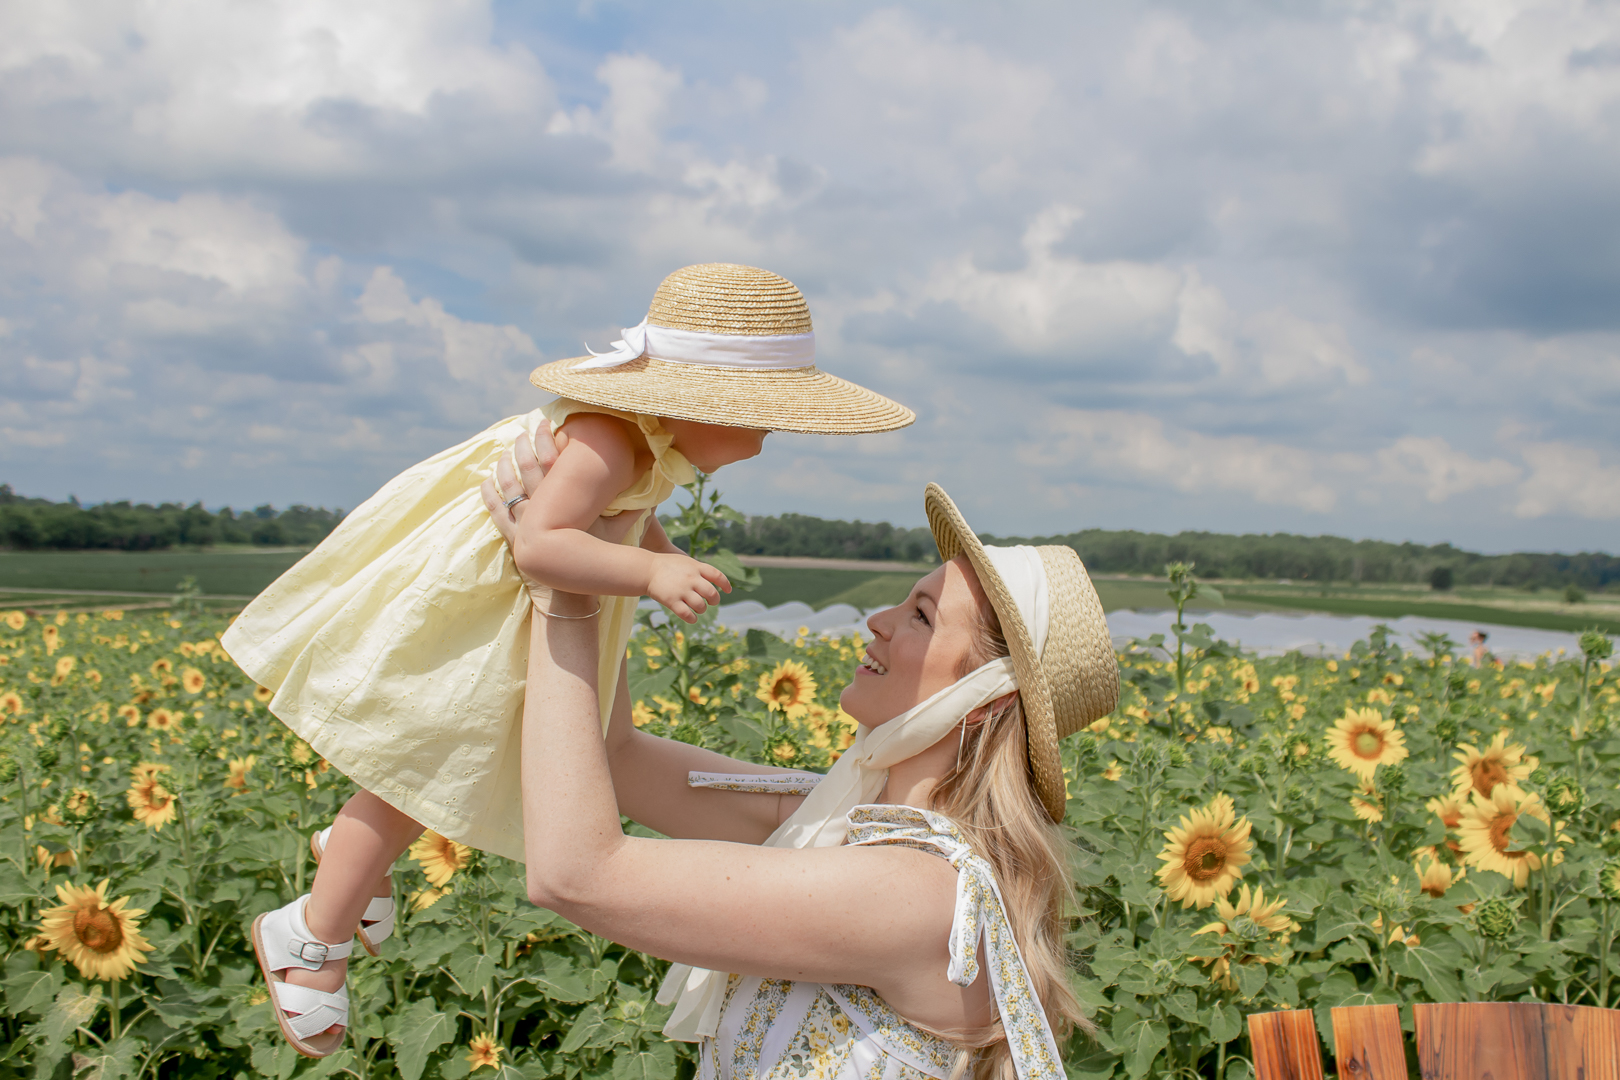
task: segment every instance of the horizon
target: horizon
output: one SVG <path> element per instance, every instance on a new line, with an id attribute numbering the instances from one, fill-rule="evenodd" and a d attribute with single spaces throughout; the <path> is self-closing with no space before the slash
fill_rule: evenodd
<path id="1" fill-rule="evenodd" d="M 759 458 L 727 467 L 719 481 L 731 502 L 768 513 L 920 523 L 923 483 L 941 481 L 976 527 L 1005 536 L 1084 528 L 1359 537 L 1498 553 L 1613 550 L 1620 499 L 1620 9 L 1589 2 L 1261 9 L 1166 0 L 1121 9 L 1035 4 L 1007 13 L 967 3 L 664 6 L 608 0 L 541 8 L 487 0 L 221 6 L 194 0 L 113 9 L 67 0 L 0 8 L 0 470 L 43 498 L 354 506 L 402 470 L 545 398 L 525 381 L 537 364 L 602 348 L 641 318 L 659 280 L 683 264 L 722 260 L 764 266 L 798 283 L 815 319 L 819 365 L 916 409 L 913 428 L 850 439 L 773 434 Z"/>
<path id="2" fill-rule="evenodd" d="M 1428 543 L 1412 540 L 1392 540 L 1380 537 L 1356 537 L 1326 532 L 1307 534 L 1282 531 L 1239 533 L 1197 528 L 1184 529 L 1171 533 L 1128 528 L 1105 528 L 1098 525 L 1026 534 L 984 532 L 980 535 L 998 539 L 1038 539 L 1071 535 L 1091 530 L 1106 532 L 1136 532 L 1145 535 L 1173 538 L 1185 534 L 1260 538 L 1285 537 L 1309 540 L 1322 539 L 1344 540 L 1353 543 L 1371 542 L 1426 547 L 1449 546 L 1461 553 L 1494 557 L 1516 554 L 1573 556 L 1588 555 L 1620 557 L 1620 552 L 1597 549 L 1586 549 L 1566 551 L 1553 549 L 1518 549 L 1495 551 L 1461 545 L 1445 540 Z M 95 502 L 78 501 L 78 506 L 87 510 L 103 505 L 201 507 L 212 515 L 228 509 L 238 516 L 254 513 L 259 507 L 238 507 L 228 504 L 209 505 L 201 500 L 167 500 L 155 502 L 126 499 L 114 499 Z M 820 520 L 874 525 L 883 524 L 905 529 L 926 528 L 926 522 L 920 515 L 916 525 L 887 520 L 855 518 L 829 518 L 818 515 L 803 515 Z M 299 501 L 280 505 L 260 504 L 278 513 L 297 507 L 346 515 L 355 508 L 329 507 Z M 775 514 L 757 514 L 738 509 L 746 518 L 775 517 L 802 512 L 791 511 Z M 11 487 L 13 496 L 20 499 L 44 498 L 16 492 L 13 485 L 0 482 L 0 487 Z M 50 500 L 59 505 L 66 504 L 72 495 L 59 500 Z"/>

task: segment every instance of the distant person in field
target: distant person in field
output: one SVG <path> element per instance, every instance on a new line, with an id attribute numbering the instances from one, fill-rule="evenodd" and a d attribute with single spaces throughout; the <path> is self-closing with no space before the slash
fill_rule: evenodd
<path id="1" fill-rule="evenodd" d="M 1067 805 L 1058 741 L 1110 712 L 1119 700 L 1118 668 L 1100 601 L 1078 556 L 1069 547 L 984 547 L 943 490 L 929 484 L 924 505 L 943 564 L 916 584 L 904 603 L 867 619 L 872 637 L 839 703 L 860 725 L 856 739 L 825 777 L 739 761 L 635 728 L 622 682 L 603 742 L 596 685 L 599 639 L 586 620 L 600 603 L 595 596 L 534 590 L 541 616 L 533 619 L 522 745 L 529 897 L 592 932 L 675 963 L 657 998 L 674 1007 L 665 1034 L 700 1044 L 697 1080 L 1064 1080 L 1061 1046 L 1075 1027 L 1087 1027 L 1069 982 L 1069 842 L 1060 827 Z M 521 446 L 516 475 L 503 459 L 484 501 L 516 551 L 543 508 L 540 495 L 509 516 L 502 504 L 545 485 Z M 673 839 L 626 837 L 620 813 Z"/>
<path id="2" fill-rule="evenodd" d="M 399 475 L 347 517 L 325 541 L 249 605 L 224 636 L 222 644 L 246 673 L 274 692 L 269 711 L 361 787 L 330 826 L 309 839 L 319 867 L 310 893 L 255 920 L 252 937 L 283 1035 L 306 1057 L 325 1057 L 341 1047 L 348 1018 L 346 967 L 355 936 L 373 956 L 395 923 L 389 867 L 426 829 L 466 845 L 522 860 L 525 840 L 518 756 L 530 638 L 531 600 L 524 582 L 601 597 L 600 611 L 579 618 L 595 637 L 597 708 L 604 719 L 625 702 L 620 671 L 639 596 L 650 596 L 689 623 L 731 589 L 724 574 L 675 548 L 652 513 L 683 482 L 759 453 L 768 431 L 850 434 L 893 430 L 915 419 L 904 406 L 816 369 L 811 319 L 803 297 L 787 279 L 752 267 L 704 263 L 677 271 L 662 282 L 642 323 L 626 330 L 610 352 L 542 365 L 530 381 L 560 398 L 526 415 L 508 419 Z M 559 451 L 511 552 L 486 513 L 479 486 L 517 445 L 534 461 L 531 439 L 541 430 Z M 615 515 L 623 519 L 607 540 L 586 530 Z M 502 510 L 508 514 L 530 495 L 517 491 Z"/>
<path id="3" fill-rule="evenodd" d="M 1488 634 L 1479 628 L 1470 634 L 1469 642 L 1473 647 L 1473 663 L 1476 668 L 1481 668 L 1494 658 L 1487 648 Z"/>

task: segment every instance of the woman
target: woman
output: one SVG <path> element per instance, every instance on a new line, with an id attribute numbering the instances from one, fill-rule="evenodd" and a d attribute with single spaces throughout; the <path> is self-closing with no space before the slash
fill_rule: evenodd
<path id="1" fill-rule="evenodd" d="M 1077 556 L 1069 548 L 985 548 L 941 489 L 929 484 L 925 505 L 944 564 L 916 585 L 905 603 L 868 620 L 874 637 L 840 704 L 863 725 L 856 741 L 825 779 L 755 766 L 635 730 L 622 683 L 604 744 L 597 712 L 595 598 L 537 591 L 522 744 L 528 881 L 530 898 L 600 935 L 677 963 L 659 998 L 677 1004 L 666 1034 L 702 1042 L 700 1076 L 723 1077 L 1063 1077 L 1057 1046 L 1082 1019 L 1067 984 L 1065 951 L 1066 847 L 1056 826 L 1066 802 L 1056 740 L 1110 712 L 1119 696 L 1117 670 L 1100 603 Z M 496 523 L 522 560 L 525 502 L 503 505 L 534 488 L 543 470 L 525 440 L 519 440 L 516 474 L 505 461 L 484 496 Z M 627 838 L 620 827 L 620 812 L 673 839 Z"/>

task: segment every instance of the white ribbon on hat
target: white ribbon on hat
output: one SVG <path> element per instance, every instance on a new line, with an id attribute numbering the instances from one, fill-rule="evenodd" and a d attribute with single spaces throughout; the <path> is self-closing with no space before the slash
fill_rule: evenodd
<path id="1" fill-rule="evenodd" d="M 950 734 L 971 711 L 1019 688 L 1011 657 L 1001 657 L 986 664 L 897 717 L 872 727 L 861 726 L 854 741 L 799 807 L 765 842 L 764 847 L 803 848 L 841 845 L 846 837 L 850 809 L 879 797 L 891 766 L 917 755 Z M 674 963 L 658 991 L 657 1003 L 675 1005 L 662 1033 L 679 1041 L 696 1041 L 716 1034 L 727 978 L 721 973 Z M 1008 588 L 1019 614 L 1034 639 L 1038 656 L 1043 648 L 1049 622 L 1049 592 L 1044 566 L 1035 547 L 985 547 L 990 563 Z"/>
<path id="2" fill-rule="evenodd" d="M 622 329 L 623 338 L 614 341 L 611 351 L 599 353 L 586 346 L 592 357 L 574 366 L 573 372 L 617 367 L 643 356 L 674 363 L 760 370 L 781 370 L 813 366 L 815 361 L 814 332 L 786 335 L 741 335 L 704 333 L 652 325 L 645 318 L 635 326 Z"/>

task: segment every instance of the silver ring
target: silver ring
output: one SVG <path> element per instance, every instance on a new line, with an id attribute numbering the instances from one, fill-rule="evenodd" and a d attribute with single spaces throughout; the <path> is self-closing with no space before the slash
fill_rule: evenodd
<path id="1" fill-rule="evenodd" d="M 505 507 L 510 511 L 516 504 L 529 498 L 528 494 L 525 492 L 504 501 Z"/>

